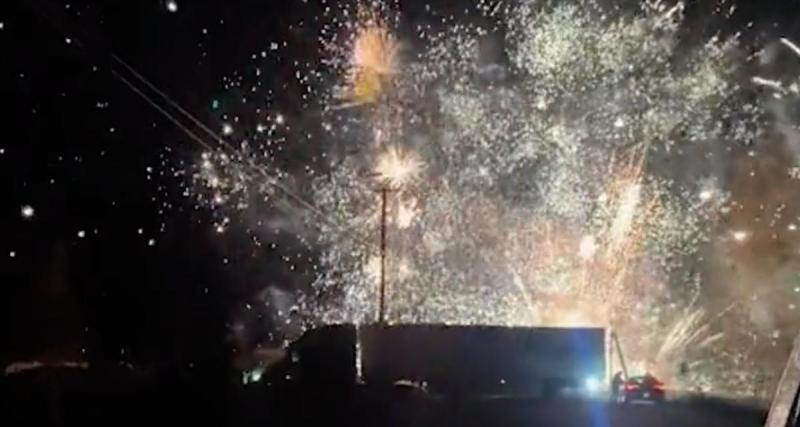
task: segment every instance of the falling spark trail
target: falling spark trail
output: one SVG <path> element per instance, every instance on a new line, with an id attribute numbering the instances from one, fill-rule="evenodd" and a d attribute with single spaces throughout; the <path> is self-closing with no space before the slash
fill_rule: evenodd
<path id="1" fill-rule="evenodd" d="M 526 306 L 532 318 L 534 318 L 536 314 L 536 309 L 529 291 L 525 286 L 517 271 L 515 271 L 512 264 L 509 268 L 511 269 L 513 276 L 513 283 L 522 296 L 524 300 Z"/>
<path id="2" fill-rule="evenodd" d="M 763 78 L 758 76 L 754 76 L 751 80 L 754 84 L 771 88 L 776 90 L 780 92 L 785 92 L 784 87 L 783 89 L 782 84 L 778 81 Z"/>
<path id="3" fill-rule="evenodd" d="M 787 38 L 781 38 L 780 40 L 782 44 L 783 44 L 791 49 L 796 55 L 800 56 L 800 47 L 799 47 Z"/>

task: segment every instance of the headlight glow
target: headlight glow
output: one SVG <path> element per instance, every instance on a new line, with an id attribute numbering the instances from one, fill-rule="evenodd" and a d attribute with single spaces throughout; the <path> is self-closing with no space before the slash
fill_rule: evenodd
<path id="1" fill-rule="evenodd" d="M 599 391 L 601 385 L 599 380 L 595 377 L 587 377 L 584 382 L 584 386 L 586 390 L 593 393 Z"/>

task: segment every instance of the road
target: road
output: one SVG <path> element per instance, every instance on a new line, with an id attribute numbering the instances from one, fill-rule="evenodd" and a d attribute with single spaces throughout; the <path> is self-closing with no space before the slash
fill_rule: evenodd
<path id="1" fill-rule="evenodd" d="M 285 408 L 291 415 L 272 425 L 300 426 L 313 425 L 341 425 L 431 427 L 520 427 L 543 426 L 574 427 L 676 427 L 714 427 L 752 427 L 763 426 L 767 409 L 718 400 L 670 401 L 655 405 L 622 405 L 599 401 L 516 399 L 465 400 L 459 401 L 452 399 L 428 399 L 412 397 L 382 399 L 370 396 L 352 404 L 342 401 L 326 403 L 324 398 L 318 396 L 294 403 L 292 409 Z M 259 406 L 258 399 L 252 405 Z M 255 412 L 245 410 L 242 414 Z M 257 423 L 244 422 L 249 425 Z"/>
<path id="2" fill-rule="evenodd" d="M 616 426 L 645 427 L 701 426 L 750 427 L 763 426 L 765 409 L 738 403 L 718 400 L 670 401 L 657 405 L 621 405 L 600 401 L 526 399 L 503 398 L 481 399 L 431 398 L 411 393 L 399 394 L 393 391 L 383 395 L 375 390 L 363 388 L 346 392 L 339 388 L 319 387 L 292 391 L 271 389 L 260 383 L 245 387 L 238 385 L 176 378 L 155 380 L 144 377 L 138 380 L 103 372 L 93 376 L 81 371 L 69 370 L 58 375 L 19 376 L 0 380 L 0 425 L 79 425 L 112 424 L 116 426 L 169 425 L 258 426 L 296 426 L 465 427 L 539 427 L 546 426 L 569 427 L 612 427 Z"/>
<path id="3" fill-rule="evenodd" d="M 710 427 L 715 426 L 763 426 L 765 416 L 763 409 L 726 404 L 715 401 L 677 402 L 667 402 L 656 405 L 621 405 L 602 402 L 582 402 L 572 401 L 550 402 L 511 401 L 487 402 L 467 406 L 461 409 L 454 425 L 482 427 L 495 426 L 583 426 L 631 426 L 666 427 L 681 426 L 685 427 L 696 426 Z"/>

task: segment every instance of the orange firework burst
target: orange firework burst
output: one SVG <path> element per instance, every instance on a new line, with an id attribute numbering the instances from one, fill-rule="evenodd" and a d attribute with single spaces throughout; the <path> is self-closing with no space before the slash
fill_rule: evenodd
<path id="1" fill-rule="evenodd" d="M 342 96 L 353 105 L 371 104 L 376 102 L 389 84 L 389 78 L 395 72 L 399 48 L 398 44 L 386 26 L 375 20 L 370 20 L 360 28 L 355 38 L 351 55 L 347 79 L 347 85 Z"/>

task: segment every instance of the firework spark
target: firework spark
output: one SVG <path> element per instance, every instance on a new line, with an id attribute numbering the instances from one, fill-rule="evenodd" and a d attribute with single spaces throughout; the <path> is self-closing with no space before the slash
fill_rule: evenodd
<path id="1" fill-rule="evenodd" d="M 540 8 L 528 1 L 507 10 L 494 7 L 484 10 L 502 23 L 504 61 L 486 66 L 480 46 L 486 30 L 462 26 L 418 33 L 425 46 L 410 60 L 398 61 L 399 43 L 387 25 L 358 16 L 352 40 L 344 50 L 346 59 L 335 88 L 323 88 L 319 98 L 331 100 L 326 112 L 326 139 L 349 148 L 325 174 L 315 177 L 309 187 L 316 215 L 307 215 L 308 240 L 321 251 L 313 293 L 299 296 L 299 305 L 315 323 L 373 321 L 376 310 L 376 263 L 380 214 L 376 183 L 392 187 L 387 225 L 387 318 L 392 322 L 522 325 L 596 325 L 614 328 L 633 361 L 659 365 L 692 356 L 688 348 L 699 344 L 709 347 L 722 340 L 701 311 L 689 315 L 683 310 L 703 292 L 698 262 L 724 204 L 724 176 L 708 177 L 707 167 L 676 169 L 671 164 L 693 160 L 682 154 L 701 144 L 708 153 L 725 152 L 724 144 L 708 141 L 751 141 L 756 138 L 761 109 L 737 82 L 736 68 L 732 63 L 737 41 L 714 39 L 686 53 L 677 49 L 683 6 L 667 7 L 659 1 L 644 2 L 637 14 L 597 14 L 603 8 L 592 0 L 574 4 L 552 3 Z M 244 150 L 235 156 L 208 155 L 200 173 L 206 192 L 226 205 L 248 193 L 270 197 L 271 190 L 247 171 L 259 158 Z M 380 115 L 339 108 L 342 98 L 350 105 L 371 105 Z M 660 366 L 660 372 L 677 372 L 674 366 Z"/>
<path id="2" fill-rule="evenodd" d="M 30 205 L 23 205 L 20 210 L 20 213 L 23 219 L 30 219 L 34 217 L 35 213 L 35 212 L 34 208 Z"/>
<path id="3" fill-rule="evenodd" d="M 780 42 L 792 50 L 792 52 L 799 56 L 800 56 L 800 47 L 799 47 L 794 43 L 790 40 L 786 38 L 782 38 L 781 37 Z"/>
<path id="4" fill-rule="evenodd" d="M 521 9 L 508 12 L 506 50 L 517 82 L 486 86 L 478 71 L 475 37 L 469 28 L 430 37 L 430 46 L 414 63 L 396 65 L 394 84 L 405 99 L 372 100 L 379 103 L 399 103 L 406 107 L 391 106 L 395 116 L 375 118 L 363 141 L 365 151 L 379 149 L 377 173 L 389 182 L 407 186 L 399 200 L 413 193 L 416 209 L 413 222 L 392 226 L 389 259 L 400 259 L 407 268 L 402 275 L 391 261 L 386 275 L 391 283 L 389 319 L 398 322 L 527 325 L 597 325 L 616 328 L 636 360 L 657 360 L 660 349 L 682 347 L 665 343 L 664 319 L 685 317 L 668 307 L 696 295 L 697 278 L 687 274 L 719 207 L 690 190 L 701 177 L 684 175 L 677 182 L 650 160 L 651 154 L 677 145 L 724 138 L 747 138 L 746 133 L 724 134 L 724 120 L 736 103 L 720 104 L 719 99 L 739 100 L 726 54 L 735 44 L 712 40 L 689 57 L 690 66 L 678 71 L 670 66 L 682 9 L 649 2 L 638 17 L 598 20 L 589 11 L 600 7 L 588 1 L 589 9 L 574 5 L 554 5 L 536 13 L 526 2 Z M 316 284 L 322 289 L 343 288 L 345 297 L 335 305 L 316 309 L 323 319 L 361 321 L 373 318 L 375 295 L 362 263 L 374 256 L 376 248 L 328 244 L 335 231 L 325 228 L 319 234 L 319 244 L 331 253 Z M 347 192 L 348 206 L 363 206 L 364 210 L 350 210 L 346 223 L 375 224 L 374 196 L 351 184 L 363 162 L 354 156 L 317 186 L 315 199 L 333 203 L 323 210 L 336 210 L 343 200 L 332 195 Z M 391 147 L 414 146 L 419 160 L 407 161 Z M 691 338 L 705 333 L 694 323 L 682 327 Z M 639 317 L 651 328 L 632 326 Z M 421 149 L 412 141 L 425 139 Z M 380 141 L 368 136 L 382 134 Z"/>

